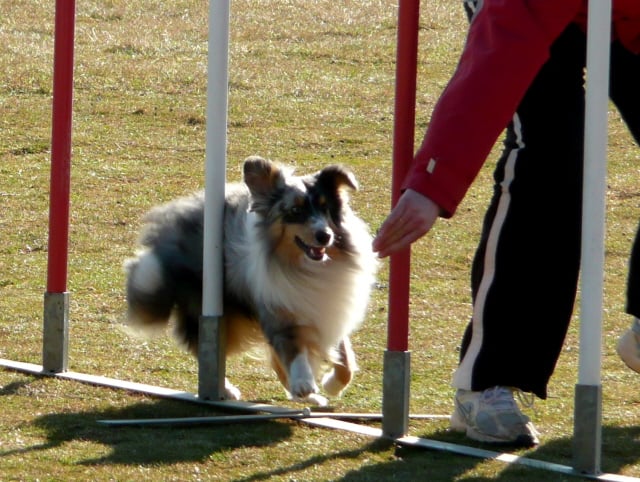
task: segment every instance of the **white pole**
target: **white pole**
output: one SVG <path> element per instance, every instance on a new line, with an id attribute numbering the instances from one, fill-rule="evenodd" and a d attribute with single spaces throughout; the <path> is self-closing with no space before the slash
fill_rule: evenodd
<path id="1" fill-rule="evenodd" d="M 208 78 L 207 91 L 206 132 L 205 204 L 203 270 L 203 316 L 222 316 L 222 228 L 226 171 L 228 80 L 229 6 L 228 0 L 210 0 L 209 23 Z"/>
<path id="2" fill-rule="evenodd" d="M 582 275 L 579 383 L 587 385 L 600 385 L 603 281 L 606 179 L 607 126 L 609 71 L 609 54 L 611 23 L 611 0 L 589 0 L 587 51 L 587 85 L 586 96 L 584 180 L 581 271 Z"/>
<path id="3" fill-rule="evenodd" d="M 205 209 L 204 214 L 203 269 L 203 300 L 199 334 L 199 397 L 204 398 L 222 398 L 224 387 L 224 337 L 220 321 L 223 311 L 223 224 L 226 171 L 228 84 L 229 8 L 229 0 L 210 0 L 209 17 L 208 68 L 206 123 Z"/>
<path id="4" fill-rule="evenodd" d="M 581 304 L 580 347 L 578 381 L 575 391 L 573 454 L 573 468 L 581 473 L 599 474 L 600 470 L 602 439 L 602 389 L 601 382 L 602 318 L 603 304 L 606 174 L 607 127 L 611 30 L 611 0 L 589 0 L 587 34 L 587 64 L 585 120 L 581 271 Z"/>

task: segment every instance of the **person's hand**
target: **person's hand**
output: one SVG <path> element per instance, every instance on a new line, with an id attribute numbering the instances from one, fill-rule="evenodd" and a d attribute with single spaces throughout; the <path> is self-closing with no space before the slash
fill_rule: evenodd
<path id="1" fill-rule="evenodd" d="M 430 199 L 415 191 L 408 189 L 401 196 L 393 209 L 380 228 L 372 244 L 373 250 L 378 253 L 379 258 L 383 258 L 409 247 L 412 243 L 427 233 L 432 227 L 438 217 L 440 210 L 439 206 Z"/>

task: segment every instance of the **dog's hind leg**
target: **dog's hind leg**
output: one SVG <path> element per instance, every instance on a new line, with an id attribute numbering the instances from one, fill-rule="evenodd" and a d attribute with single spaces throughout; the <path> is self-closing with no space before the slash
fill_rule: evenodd
<path id="1" fill-rule="evenodd" d="M 182 304 L 178 304 L 176 308 L 175 319 L 174 336 L 179 343 L 196 358 L 198 358 L 198 346 L 199 317 L 194 314 L 189 312 L 187 308 Z M 224 400 L 241 400 L 241 395 L 240 390 L 225 377 Z M 229 352 L 228 347 L 224 356 L 228 356 Z"/>
<path id="2" fill-rule="evenodd" d="M 199 316 L 195 312 L 191 312 L 183 303 L 178 303 L 175 308 L 174 313 L 174 320 L 175 324 L 173 334 L 178 344 L 191 353 L 194 357 L 198 357 Z"/>
<path id="3" fill-rule="evenodd" d="M 344 337 L 340 342 L 338 346 L 338 359 L 333 365 L 333 369 L 323 377 L 322 384 L 325 391 L 330 395 L 335 396 L 339 396 L 344 389 L 348 386 L 352 379 L 354 373 L 357 368 L 355 358 L 355 354 L 352 348 L 349 337 Z"/>
<path id="4" fill-rule="evenodd" d="M 241 393 L 239 389 L 228 380 L 228 378 L 225 378 L 225 389 L 224 400 L 241 400 Z"/>

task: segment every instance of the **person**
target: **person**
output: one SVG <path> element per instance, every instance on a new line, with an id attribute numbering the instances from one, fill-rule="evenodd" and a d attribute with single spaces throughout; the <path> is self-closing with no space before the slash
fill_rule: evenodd
<path id="1" fill-rule="evenodd" d="M 504 147 L 494 172 L 495 183 L 471 269 L 473 315 L 461 342 L 461 358 L 451 383 L 456 390 L 451 426 L 473 440 L 529 447 L 539 443 L 538 431 L 517 405 L 514 394 L 533 394 L 543 400 L 563 344 L 575 302 L 580 262 L 583 142 L 584 138 L 587 0 L 481 0 L 464 2 L 471 15 L 466 41 L 456 68 L 433 110 L 431 120 L 403 186 L 403 193 L 374 238 L 373 249 L 383 258 L 406 248 L 429 231 L 439 217 L 451 218 L 505 126 Z M 640 143 L 640 3 L 636 0 L 613 0 L 610 75 L 610 97 L 636 141 Z M 640 367 L 640 234 L 636 234 L 630 259 L 626 311 L 636 318 L 632 338 L 625 334 L 632 367 Z"/>
<path id="2" fill-rule="evenodd" d="M 631 328 L 622 335 L 618 341 L 617 349 L 617 353 L 627 366 L 636 372 L 640 374 L 640 318 L 634 317 Z"/>

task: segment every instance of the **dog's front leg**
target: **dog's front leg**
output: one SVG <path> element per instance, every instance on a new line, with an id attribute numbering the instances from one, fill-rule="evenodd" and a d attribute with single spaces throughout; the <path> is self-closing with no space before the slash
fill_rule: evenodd
<path id="1" fill-rule="evenodd" d="M 314 379 L 312 370 L 310 366 L 306 349 L 303 349 L 294 357 L 289 366 L 289 385 L 290 392 L 294 398 L 304 399 L 310 394 L 318 392 L 318 387 Z"/>
<path id="2" fill-rule="evenodd" d="M 333 365 L 333 369 L 325 375 L 322 381 L 322 385 L 327 394 L 334 396 L 339 396 L 352 380 L 354 372 L 357 368 L 354 351 L 353 351 L 349 337 L 345 336 L 338 344 L 338 359 Z"/>
<path id="3" fill-rule="evenodd" d="M 326 399 L 318 394 L 319 390 L 315 380 L 313 368 L 310 363 L 307 346 L 305 340 L 310 336 L 306 332 L 308 328 L 297 326 L 293 316 L 285 312 L 280 312 L 276 319 L 271 313 L 261 319 L 263 330 L 280 365 L 284 369 L 289 385 L 284 387 L 295 401 L 306 401 L 323 406 L 327 404 Z M 281 381 L 285 378 L 280 374 Z"/>
<path id="4" fill-rule="evenodd" d="M 308 353 L 306 349 L 302 349 L 295 357 L 291 363 L 289 368 L 290 392 L 294 401 L 303 401 L 312 403 L 319 406 L 325 406 L 329 403 L 326 398 L 318 394 L 319 389 L 315 381 L 313 371 L 309 361 Z"/>
<path id="5" fill-rule="evenodd" d="M 294 399 L 306 399 L 310 394 L 318 392 L 318 387 L 315 381 L 313 371 L 309 361 L 307 349 L 301 342 L 300 338 L 299 328 L 295 326 L 289 326 L 273 334 L 273 336 L 270 340 L 274 350 L 286 371 L 287 371 L 289 385 L 288 390 Z"/>

